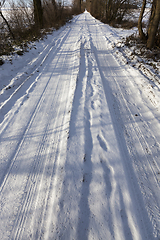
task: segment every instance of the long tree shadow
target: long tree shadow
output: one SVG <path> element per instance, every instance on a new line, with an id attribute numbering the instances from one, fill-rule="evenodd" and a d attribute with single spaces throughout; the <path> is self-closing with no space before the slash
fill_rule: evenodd
<path id="1" fill-rule="evenodd" d="M 80 209 L 78 220 L 78 224 L 77 239 L 80 240 L 87 240 L 88 238 L 88 232 L 90 215 L 90 211 L 88 199 L 89 199 L 90 189 L 90 185 L 92 178 L 92 174 L 91 176 L 92 170 L 92 163 L 91 158 L 92 150 L 93 146 L 91 133 L 90 128 L 90 115 L 87 109 L 86 108 L 86 112 L 85 134 L 85 152 L 86 154 L 84 160 L 84 172 L 82 181 L 83 181 L 82 189 L 81 193 L 81 197 L 79 205 Z"/>
<path id="2" fill-rule="evenodd" d="M 78 218 L 77 239 L 80 240 L 87 240 L 89 231 L 90 215 L 89 199 L 90 191 L 90 185 L 92 178 L 92 170 L 93 166 L 91 158 L 92 156 L 93 143 L 92 139 L 91 126 L 90 120 L 91 118 L 90 113 L 88 109 L 88 105 L 90 102 L 90 98 L 92 95 L 92 87 L 90 83 L 91 79 L 93 75 L 92 70 L 92 63 L 88 61 L 88 66 L 85 67 L 88 68 L 88 72 L 85 93 L 86 98 L 85 101 L 84 116 L 85 114 L 84 129 L 84 142 L 85 146 L 84 147 L 85 152 L 83 168 L 83 175 L 82 184 L 81 197 L 79 205 L 80 210 Z"/>

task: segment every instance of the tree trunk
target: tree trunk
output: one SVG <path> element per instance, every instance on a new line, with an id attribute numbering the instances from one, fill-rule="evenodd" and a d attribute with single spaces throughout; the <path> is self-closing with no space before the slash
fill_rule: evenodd
<path id="1" fill-rule="evenodd" d="M 54 6 L 54 10 L 57 11 L 57 4 L 55 0 L 52 0 L 52 5 Z"/>
<path id="2" fill-rule="evenodd" d="M 147 36 L 151 35 L 150 34 L 150 32 L 152 28 L 153 20 L 155 15 L 156 5 L 156 1 L 158 0 L 153 0 L 152 5 L 151 12 L 149 20 L 148 28 L 147 32 Z"/>
<path id="3" fill-rule="evenodd" d="M 15 37 L 12 31 L 8 22 L 4 16 L 3 15 L 1 9 L 0 11 L 0 15 L 5 22 L 11 35 L 14 40 L 15 40 Z"/>
<path id="4" fill-rule="evenodd" d="M 138 21 L 138 27 L 139 35 L 141 40 L 146 40 L 146 36 L 143 31 L 142 27 L 142 23 L 143 15 L 145 10 L 146 4 L 146 0 L 143 0 L 143 2 L 140 14 Z"/>
<path id="5" fill-rule="evenodd" d="M 35 25 L 39 28 L 43 28 L 43 11 L 42 7 L 41 0 L 33 0 L 34 6 L 34 17 Z"/>
<path id="6" fill-rule="evenodd" d="M 55 0 L 52 0 L 52 2 L 54 9 L 55 19 L 57 19 L 57 15 L 59 15 L 57 13 L 58 9 L 57 8 L 57 4 Z"/>
<path id="7" fill-rule="evenodd" d="M 81 14 L 81 0 L 79 0 L 79 10 Z"/>
<path id="8" fill-rule="evenodd" d="M 151 49 L 154 45 L 155 43 L 155 39 L 158 29 L 158 27 L 160 19 L 160 0 L 157 0 L 156 2 L 156 6 L 155 13 L 152 23 L 152 25 L 149 32 L 147 43 L 147 48 Z"/>

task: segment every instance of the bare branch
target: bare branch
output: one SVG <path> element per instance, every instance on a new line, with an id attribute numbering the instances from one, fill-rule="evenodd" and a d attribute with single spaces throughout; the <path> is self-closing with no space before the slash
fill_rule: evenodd
<path id="1" fill-rule="evenodd" d="M 4 5 L 5 1 L 6 0 L 0 0 L 0 8 Z"/>

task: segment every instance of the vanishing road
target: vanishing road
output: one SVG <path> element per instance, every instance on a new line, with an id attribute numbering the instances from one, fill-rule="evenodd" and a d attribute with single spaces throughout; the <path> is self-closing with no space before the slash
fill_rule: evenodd
<path id="1" fill-rule="evenodd" d="M 88 12 L 84 13 L 73 18 L 46 49 L 45 56 L 38 66 L 23 83 L 3 104 L 0 109 L 0 240 L 36 240 L 41 239 L 89 240 L 93 239 L 98 240 L 145 240 L 160 239 L 160 111 L 142 91 L 143 87 L 138 81 L 149 81 L 146 77 L 129 65 L 121 64 L 116 59 L 111 46 L 111 39 L 116 33 L 108 26 L 101 23 L 92 17 Z"/>

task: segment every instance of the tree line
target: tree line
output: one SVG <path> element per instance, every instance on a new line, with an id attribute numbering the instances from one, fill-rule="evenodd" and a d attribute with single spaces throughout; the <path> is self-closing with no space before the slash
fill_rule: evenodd
<path id="1" fill-rule="evenodd" d="M 76 5 L 78 9 L 82 11 L 86 8 L 94 17 L 106 23 L 110 24 L 114 22 L 118 23 L 122 22 L 126 14 L 133 9 L 139 8 L 141 5 L 141 9 L 137 25 L 138 26 L 139 36 L 140 40 L 141 40 L 146 43 L 147 48 L 149 49 L 153 48 L 156 42 L 159 37 L 159 33 L 160 11 L 160 0 L 151 0 L 153 1 L 147 0 L 95 0 L 73 0 L 74 4 Z M 147 5 L 148 4 L 149 4 L 150 12 L 150 16 L 148 19 L 147 27 L 147 31 L 143 29 L 143 20 L 145 9 Z"/>
<path id="2" fill-rule="evenodd" d="M 64 7 L 60 1 L 58 2 L 55 0 L 39 0 L 32 0 L 33 12 L 33 20 L 30 19 L 30 24 L 32 21 L 32 28 L 37 29 L 43 29 L 46 25 L 51 26 L 53 22 L 59 21 L 63 18 L 65 14 L 69 14 L 78 13 L 83 12 L 85 8 L 96 18 L 106 23 L 112 24 L 112 22 L 121 23 L 128 12 L 135 8 L 141 6 L 141 9 L 138 22 L 139 38 L 146 43 L 147 48 L 151 49 L 155 44 L 157 36 L 159 32 L 160 12 L 160 0 L 154 0 L 150 1 L 144 0 L 88 0 L 73 0 L 72 5 L 72 13 L 71 12 L 70 8 Z M 15 38 L 15 34 L 10 25 L 2 13 L 1 9 L 5 2 L 5 0 L 0 0 L 0 15 L 6 24 L 10 33 L 13 38 Z M 150 8 L 150 17 L 148 18 L 147 29 L 143 29 L 143 19 L 145 10 L 148 3 Z M 24 0 L 20 0 L 22 4 Z M 66 8 L 68 12 L 66 13 Z"/>
<path id="3" fill-rule="evenodd" d="M 154 0 L 150 1 L 144 0 L 135 1 L 131 0 L 86 0 L 86 7 L 89 12 L 95 17 L 106 23 L 113 23 L 111 22 L 121 23 L 127 13 L 133 9 L 141 7 L 138 23 L 139 36 L 141 40 L 145 42 L 147 47 L 149 49 L 153 48 L 159 35 L 160 12 L 160 0 Z M 147 31 L 143 29 L 143 19 L 145 10 L 147 6 L 147 4 L 149 4 L 150 12 L 150 16 L 148 19 L 147 27 Z"/>
<path id="4" fill-rule="evenodd" d="M 36 26 L 37 29 L 41 29 L 44 27 L 45 27 L 47 20 L 46 14 L 48 14 L 48 16 L 50 19 L 50 23 L 56 22 L 56 21 L 60 19 L 60 16 L 62 19 L 62 11 L 64 16 L 65 15 L 65 11 L 60 0 L 57 4 L 56 0 L 43 0 L 43 4 L 42 5 L 42 0 L 31 0 L 29 8 L 32 9 L 33 9 L 33 15 L 32 17 L 32 13 L 27 12 L 27 9 L 28 7 L 24 0 L 19 0 L 17 5 L 16 6 L 15 1 L 11 1 L 10 8 L 11 10 L 10 15 L 13 16 L 13 11 L 17 12 L 17 14 L 14 20 L 16 20 L 16 18 L 18 23 L 18 19 L 19 17 L 20 19 L 20 15 L 25 15 L 25 19 L 26 17 L 32 25 Z M 14 23 L 9 23 L 9 22 L 5 17 L 2 12 L 2 8 L 7 0 L 0 0 L 0 15 L 6 24 L 11 35 L 15 38 L 14 33 L 14 31 L 12 31 L 11 26 Z M 51 16 L 52 14 L 52 18 L 51 20 Z M 19 22 L 21 21 L 23 20 L 19 20 Z M 71 14 L 71 11 L 70 13 L 67 14 Z"/>
<path id="5" fill-rule="evenodd" d="M 22 0 L 14 1 L 4 0 L 0 0 L 0 55 L 5 55 L 10 53 L 14 51 L 14 46 L 17 45 L 21 47 L 22 49 L 27 50 L 27 42 L 44 37 L 45 32 L 52 31 L 53 28 L 57 29 L 71 19 L 74 13 L 73 7 L 65 6 L 64 7 L 63 0 L 32 0 L 28 1 Z M 9 4 L 7 6 L 8 9 L 5 15 L 1 8 L 5 7 L 5 4 Z"/>

